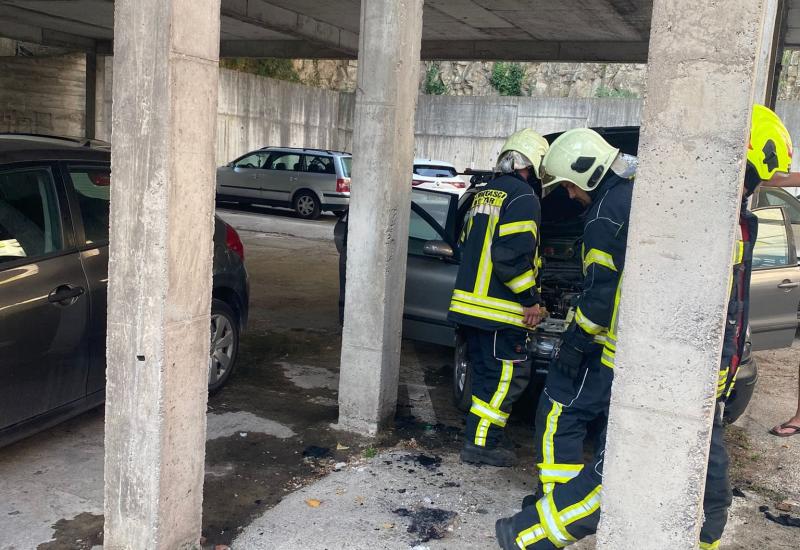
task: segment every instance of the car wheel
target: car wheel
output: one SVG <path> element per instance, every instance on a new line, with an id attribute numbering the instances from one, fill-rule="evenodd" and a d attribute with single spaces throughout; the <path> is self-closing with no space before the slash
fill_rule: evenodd
<path id="1" fill-rule="evenodd" d="M 210 344 L 210 350 L 208 366 L 208 388 L 211 393 L 218 391 L 226 384 L 236 364 L 239 345 L 239 331 L 238 322 L 235 314 L 228 304 L 218 299 L 213 299 L 211 311 Z"/>
<path id="2" fill-rule="evenodd" d="M 456 334 L 456 343 L 454 353 L 453 384 L 453 398 L 455 406 L 463 412 L 468 412 L 471 406 L 472 396 L 471 380 L 472 376 L 471 367 L 467 353 L 467 341 L 460 332 Z"/>
<path id="3" fill-rule="evenodd" d="M 304 219 L 311 219 L 311 220 L 319 218 L 321 211 L 321 206 L 319 200 L 312 192 L 306 191 L 301 191 L 295 195 L 293 202 L 294 209 L 299 216 Z"/>

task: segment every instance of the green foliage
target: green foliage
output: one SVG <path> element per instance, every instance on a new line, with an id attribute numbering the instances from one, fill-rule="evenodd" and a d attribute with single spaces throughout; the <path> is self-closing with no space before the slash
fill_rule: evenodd
<path id="1" fill-rule="evenodd" d="M 265 58 L 230 58 L 220 60 L 220 66 L 223 68 L 254 74 L 265 77 L 293 82 L 300 82 L 299 76 L 295 70 L 291 59 Z"/>
<path id="2" fill-rule="evenodd" d="M 377 449 L 373 447 L 369 447 L 365 449 L 364 448 L 363 455 L 365 458 L 370 459 L 374 458 L 377 454 Z"/>
<path id="3" fill-rule="evenodd" d="M 523 96 L 522 87 L 525 76 L 525 69 L 520 63 L 497 62 L 494 66 L 490 82 L 493 88 L 499 92 L 501 96 Z"/>
<path id="4" fill-rule="evenodd" d="M 428 95 L 443 95 L 447 94 L 448 90 L 441 77 L 441 72 L 438 63 L 432 63 L 427 67 L 424 85 L 424 93 Z"/>
<path id="5" fill-rule="evenodd" d="M 602 86 L 597 89 L 595 93 L 595 97 L 600 98 L 615 98 L 630 99 L 639 98 L 639 95 L 637 93 L 630 90 L 623 90 Z"/>

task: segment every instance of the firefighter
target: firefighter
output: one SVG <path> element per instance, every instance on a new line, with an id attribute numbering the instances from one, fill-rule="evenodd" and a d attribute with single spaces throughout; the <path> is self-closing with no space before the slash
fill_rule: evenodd
<path id="1" fill-rule="evenodd" d="M 776 178 L 789 173 L 793 148 L 790 135 L 777 114 L 757 104 L 753 110 L 742 203 L 738 227 L 740 238 L 735 244 L 726 328 L 716 394 L 717 406 L 712 432 L 703 506 L 705 519 L 701 530 L 699 546 L 701 550 L 716 550 L 719 546 L 731 502 L 731 493 L 728 472 L 728 457 L 724 442 L 724 402 L 730 395 L 735 383 L 737 368 L 743 352 L 749 311 L 749 288 L 753 252 L 758 230 L 757 218 L 747 209 L 749 198 L 763 181 L 775 185 Z M 527 506 L 514 517 L 497 520 L 496 531 L 498 541 L 503 549 L 547 549 L 564 547 L 595 531 L 599 517 L 605 432 L 604 428 L 592 464 L 564 483 L 555 485 L 532 506 Z M 606 365 L 614 366 L 616 311 L 619 301 L 617 293 L 611 327 L 607 335 L 601 362 Z"/>
<path id="2" fill-rule="evenodd" d="M 631 200 L 637 159 L 614 148 L 592 129 L 574 129 L 566 132 L 553 142 L 542 164 L 542 182 L 544 187 L 561 184 L 572 198 L 588 209 L 585 215 L 582 254 L 584 280 L 583 289 L 557 354 L 551 363 L 537 412 L 536 437 L 540 447 L 538 461 L 541 496 L 527 498 L 520 513 L 513 517 L 497 520 L 496 531 L 498 541 L 503 549 L 562 547 L 594 531 L 599 514 L 602 456 L 612 380 L 615 344 L 613 327 L 619 300 L 619 290 L 624 267 Z M 598 429 L 599 437 L 595 443 L 596 463 L 584 467 L 583 448 L 589 423 Z"/>
<path id="3" fill-rule="evenodd" d="M 791 167 L 793 148 L 791 137 L 783 122 L 771 109 L 756 104 L 753 109 L 742 202 L 737 231 L 738 239 L 734 248 L 733 272 L 730 283 L 731 288 L 716 397 L 717 405 L 712 434 L 703 506 L 705 518 L 700 537 L 700 550 L 716 550 L 719 546 L 732 498 L 728 472 L 729 459 L 724 440 L 724 402 L 732 394 L 738 368 L 744 349 L 746 332 L 749 321 L 749 295 L 753 253 L 757 237 L 758 219 L 748 208 L 749 200 L 761 183 L 769 182 L 771 186 L 779 186 L 778 179 L 789 174 Z"/>
<path id="4" fill-rule="evenodd" d="M 527 350 L 528 331 L 539 323 L 541 314 L 538 284 L 538 241 L 541 210 L 539 200 L 534 191 L 542 159 L 548 149 L 548 141 L 530 129 L 523 129 L 508 138 L 498 159 L 495 177 L 476 194 L 465 220 L 461 236 L 462 259 L 450 304 L 448 319 L 457 324 L 459 331 L 466 341 L 472 376 L 472 405 L 466 419 L 465 442 L 460 457 L 465 462 L 503 467 L 513 465 L 515 458 L 513 446 L 503 433 L 512 405 L 528 384 L 531 369 Z"/>

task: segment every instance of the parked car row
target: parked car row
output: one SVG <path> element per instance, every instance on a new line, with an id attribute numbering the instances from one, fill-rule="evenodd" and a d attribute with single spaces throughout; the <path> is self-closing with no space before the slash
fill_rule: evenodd
<path id="1" fill-rule="evenodd" d="M 349 207 L 351 179 L 352 156 L 347 152 L 316 149 L 266 147 L 248 153 L 217 169 L 217 200 L 230 201 L 245 205 L 256 204 L 292 208 L 300 218 L 313 220 L 318 218 L 324 210 L 340 215 Z M 445 162 L 427 159 L 415 159 L 412 178 L 412 187 L 445 191 L 461 196 L 466 189 L 466 185 L 453 165 Z"/>
<path id="2" fill-rule="evenodd" d="M 403 328 L 403 337 L 454 347 L 453 392 L 456 403 L 466 409 L 470 401 L 470 368 L 463 340 L 446 318 L 460 259 L 458 238 L 473 197 L 486 179 L 488 172 L 476 172 L 471 187 L 460 196 L 417 187 L 412 191 Z M 757 378 L 757 366 L 749 351 L 783 347 L 791 344 L 797 328 L 797 313 L 800 300 L 800 273 L 792 219 L 794 208 L 800 214 L 800 202 L 779 189 L 762 188 L 753 201 L 759 220 L 759 238 L 754 255 L 754 268 L 751 286 L 751 342 L 739 371 L 735 394 L 726 410 L 728 420 L 733 421 L 742 414 L 752 395 Z M 581 208 L 567 196 L 562 188 L 557 188 L 544 199 L 541 248 L 544 264 L 541 272 L 542 296 L 551 318 L 540 326 L 531 339 L 531 353 L 537 375 L 529 387 L 527 402 L 519 403 L 523 407 L 531 407 L 538 396 L 544 376 L 566 326 L 565 319 L 573 299 L 581 290 L 583 279 L 580 260 L 582 231 Z M 638 127 L 597 129 L 608 141 L 626 153 L 636 154 L 638 147 Z M 335 226 L 335 241 L 340 254 L 340 311 L 344 305 L 347 225 L 348 219 L 345 214 Z M 551 142 L 560 134 L 546 136 Z"/>
<path id="3" fill-rule="evenodd" d="M 0 446 L 102 404 L 105 396 L 106 340 L 110 175 L 110 148 L 82 141 L 0 133 L 0 325 Z M 249 284 L 244 262 L 244 246 L 235 230 L 217 217 L 214 232 L 213 295 L 210 332 L 211 344 L 208 368 L 209 391 L 216 391 L 226 383 L 236 364 L 240 335 L 247 325 L 249 306 Z"/>

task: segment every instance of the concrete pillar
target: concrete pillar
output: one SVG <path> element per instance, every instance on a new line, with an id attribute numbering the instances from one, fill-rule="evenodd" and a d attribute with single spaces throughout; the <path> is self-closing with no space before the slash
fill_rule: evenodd
<path id="1" fill-rule="evenodd" d="M 17 45 L 16 41 L 8 38 L 4 38 L 0 37 L 0 57 L 9 56 L 16 56 L 16 51 Z"/>
<path id="2" fill-rule="evenodd" d="M 96 135 L 96 120 L 97 108 L 96 104 L 98 72 L 98 55 L 94 52 L 89 52 L 85 54 L 85 91 L 84 114 L 84 137 L 94 139 Z"/>
<path id="3" fill-rule="evenodd" d="M 759 42 L 759 50 L 756 62 L 756 74 L 754 98 L 756 102 L 769 105 L 773 103 L 773 89 L 777 84 L 778 77 L 777 70 L 781 62 L 780 56 L 783 49 L 780 41 L 784 19 L 785 0 L 764 0 L 765 22 L 762 28 L 761 36 Z"/>
<path id="4" fill-rule="evenodd" d="M 413 164 L 415 111 L 417 99 L 423 0 L 372 0 L 361 3 L 361 21 L 358 81 L 355 112 L 352 188 L 349 222 L 346 301 L 339 394 L 339 426 L 345 429 L 372 434 L 393 417 L 396 408 L 410 204 L 410 176 Z"/>
<path id="5" fill-rule="evenodd" d="M 755 64 L 764 17 L 764 1 L 730 0 L 723 2 L 697 2 L 693 0 L 662 0 L 654 2 L 646 102 L 643 114 L 639 170 L 635 186 L 620 315 L 619 338 L 604 470 L 602 515 L 597 548 L 608 550 L 643 546 L 651 550 L 687 550 L 697 548 L 702 515 L 702 502 L 732 257 L 740 201 L 755 75 Z"/>
<path id="6" fill-rule="evenodd" d="M 199 548 L 204 471 L 214 195 L 220 0 L 116 0 L 115 5 L 115 34 L 111 221 L 109 279 L 105 453 L 105 550 L 136 549 L 166 550 Z"/>
<path id="7" fill-rule="evenodd" d="M 98 55 L 96 64 L 95 107 L 95 138 L 106 141 L 110 141 L 110 111 L 106 112 L 106 107 L 112 103 L 109 100 L 107 90 L 110 92 L 110 87 L 107 88 L 107 81 L 110 77 L 110 71 L 108 71 L 108 57 L 103 55 Z"/>

